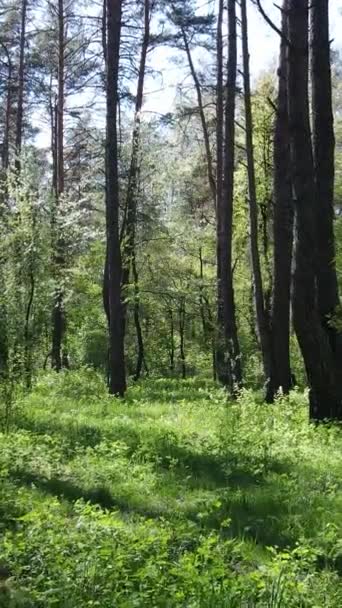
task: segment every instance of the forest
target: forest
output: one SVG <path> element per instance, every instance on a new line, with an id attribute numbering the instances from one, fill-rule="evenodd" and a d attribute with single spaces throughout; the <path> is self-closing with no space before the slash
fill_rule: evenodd
<path id="1" fill-rule="evenodd" d="M 342 10 L 337 0 L 281 0 L 281 6 L 265 0 L 0 0 L 0 608 L 340 608 L 342 604 L 342 43 Z"/>

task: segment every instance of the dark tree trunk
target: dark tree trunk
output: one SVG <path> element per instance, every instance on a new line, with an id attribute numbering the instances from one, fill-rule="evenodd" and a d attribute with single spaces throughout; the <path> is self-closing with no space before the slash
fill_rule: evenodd
<path id="1" fill-rule="evenodd" d="M 174 374 L 175 364 L 174 365 L 175 359 L 175 350 L 174 329 L 174 324 L 173 313 L 172 309 L 169 309 L 170 329 L 170 346 L 169 350 L 170 366 L 170 371 L 172 376 Z"/>
<path id="2" fill-rule="evenodd" d="M 232 267 L 232 234 L 235 150 L 234 151 L 235 133 L 236 81 L 237 73 L 237 44 L 236 21 L 236 7 L 235 0 L 228 0 L 228 71 L 226 89 L 223 177 L 223 188 L 222 199 L 217 201 L 217 272 L 218 294 L 218 332 L 217 355 L 217 371 L 219 380 L 234 393 L 237 386 L 241 385 L 242 379 L 242 374 L 239 343 L 237 330 Z"/>
<path id="3" fill-rule="evenodd" d="M 16 121 L 16 132 L 15 147 L 16 157 L 15 164 L 18 174 L 20 173 L 21 165 L 20 157 L 22 146 L 23 122 L 24 85 L 25 69 L 25 51 L 26 29 L 27 5 L 27 0 L 22 0 L 21 12 L 22 10 L 21 19 L 20 48 L 19 57 L 18 84 L 17 112 Z"/>
<path id="4" fill-rule="evenodd" d="M 217 73 L 216 96 L 216 208 L 222 208 L 223 194 L 223 169 L 224 147 L 224 102 L 223 79 L 223 24 L 224 0 L 219 0 L 217 27 Z"/>
<path id="5" fill-rule="evenodd" d="M 138 353 L 137 358 L 136 371 L 134 377 L 134 381 L 139 381 L 142 371 L 142 369 L 144 364 L 147 375 L 148 373 L 148 367 L 146 363 L 145 354 L 144 342 L 141 324 L 140 319 L 140 297 L 139 280 L 135 256 L 134 256 L 132 260 L 132 271 L 134 283 L 134 320 L 136 332 L 137 340 L 137 347 Z"/>
<path id="6" fill-rule="evenodd" d="M 244 92 L 245 114 L 245 125 L 248 183 L 249 207 L 250 237 L 250 248 L 253 280 L 255 308 L 258 333 L 261 349 L 264 375 L 268 394 L 271 374 L 271 347 L 269 321 L 265 306 L 262 275 L 258 243 L 258 210 L 256 186 L 254 156 L 253 137 L 253 124 L 251 102 L 248 38 L 247 14 L 246 7 L 246 0 L 241 0 L 241 17 L 242 37 L 243 59 L 243 76 Z"/>
<path id="7" fill-rule="evenodd" d="M 64 0 L 58 0 L 58 89 L 56 115 L 55 137 L 54 146 L 55 144 L 56 182 L 56 213 L 62 197 L 64 193 L 64 116 L 65 94 L 65 29 Z M 66 328 L 66 324 L 64 304 L 64 295 L 61 286 L 65 255 L 63 238 L 59 231 L 58 220 L 55 224 L 54 262 L 55 270 L 56 287 L 52 319 L 52 366 L 56 371 L 60 371 L 63 367 L 62 346 Z"/>
<path id="8" fill-rule="evenodd" d="M 288 48 L 286 42 L 288 37 L 287 16 L 287 8 L 288 0 L 283 0 L 282 29 L 283 37 L 281 41 L 280 60 L 278 72 L 278 93 L 274 135 L 274 221 L 273 225 L 274 243 L 274 276 L 272 310 L 272 340 L 273 352 L 271 390 L 273 396 L 281 389 L 284 394 L 288 393 L 292 385 L 290 361 L 290 309 L 291 287 L 291 275 L 293 240 L 293 207 L 292 192 L 288 114 L 287 85 L 286 79 L 287 75 Z"/>
<path id="9" fill-rule="evenodd" d="M 186 380 L 186 366 L 185 343 L 185 327 L 186 317 L 185 298 L 181 297 L 179 308 L 179 323 L 180 345 L 180 354 L 182 374 L 182 378 Z"/>
<path id="10" fill-rule="evenodd" d="M 1 43 L 1 45 L 5 52 L 7 59 L 7 67 L 6 90 L 6 107 L 5 114 L 4 137 L 2 153 L 2 165 L 4 170 L 7 171 L 9 164 L 9 144 L 10 140 L 11 116 L 13 100 L 13 67 L 10 54 L 8 50 L 7 46 Z M 4 198 L 7 199 L 7 185 L 5 179 L 5 191 Z"/>
<path id="11" fill-rule="evenodd" d="M 147 56 L 150 39 L 150 0 L 144 0 L 144 33 L 142 43 L 135 108 L 130 169 L 129 173 L 125 215 L 123 222 L 121 232 L 124 237 L 122 288 L 125 291 L 129 284 L 131 267 L 136 254 L 135 249 L 135 242 L 137 218 L 137 202 L 139 186 L 139 164 L 141 121 L 141 114 L 143 103 L 144 86 Z M 126 305 L 123 313 L 126 314 Z"/>
<path id="12" fill-rule="evenodd" d="M 310 130 L 308 88 L 308 0 L 289 0 L 288 20 L 289 30 L 288 97 L 292 174 L 296 216 L 294 284 L 293 289 L 293 321 L 305 365 L 310 391 L 310 417 L 317 420 L 339 418 L 341 414 L 341 398 L 334 365 L 333 355 L 328 337 L 322 327 L 317 302 L 316 275 L 317 260 L 316 219 L 316 200 L 314 166 Z"/>
<path id="13" fill-rule="evenodd" d="M 318 253 L 317 266 L 318 305 L 322 326 L 327 334 L 333 351 L 336 365 L 341 368 L 342 342 L 342 336 L 331 325 L 330 320 L 339 305 L 339 298 L 335 259 L 334 221 L 334 156 L 335 146 L 333 117 L 329 30 L 329 0 L 315 0 L 311 6 L 311 69 L 313 144 L 315 178 L 317 197 L 317 229 L 316 233 Z"/>
<path id="14" fill-rule="evenodd" d="M 105 281 L 108 293 L 107 304 L 107 314 L 109 322 L 109 389 L 111 394 L 123 396 L 126 388 L 123 323 L 123 307 L 121 297 L 121 286 L 122 270 L 119 231 L 119 191 L 118 168 L 117 123 L 118 89 L 119 58 L 120 48 L 122 7 L 121 0 L 107 0 L 107 45 L 106 78 L 106 104 L 107 108 L 106 117 L 107 128 L 106 133 L 106 232 L 107 248 L 105 270 Z"/>

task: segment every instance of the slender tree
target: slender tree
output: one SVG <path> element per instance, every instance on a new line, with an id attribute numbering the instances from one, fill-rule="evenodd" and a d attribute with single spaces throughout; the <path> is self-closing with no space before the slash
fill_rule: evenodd
<path id="1" fill-rule="evenodd" d="M 27 11 L 28 4 L 27 0 L 22 0 L 21 7 L 21 22 L 20 41 L 19 58 L 18 81 L 17 113 L 16 120 L 16 135 L 15 139 L 16 165 L 16 169 L 19 174 L 20 171 L 20 157 L 22 145 L 23 123 L 24 86 L 25 82 L 25 49 L 26 33 Z"/>
<path id="2" fill-rule="evenodd" d="M 126 390 L 123 309 L 121 294 L 122 264 L 121 260 L 119 226 L 119 197 L 117 117 L 118 95 L 119 60 L 121 32 L 122 4 L 121 0 L 107 0 L 107 33 L 106 88 L 106 236 L 107 248 L 105 270 L 105 280 L 108 286 L 108 296 L 106 308 L 109 328 L 109 389 L 111 394 L 123 396 Z"/>
<path id="3" fill-rule="evenodd" d="M 224 116 L 225 122 L 224 140 L 223 181 L 223 190 L 221 200 L 217 199 L 217 274 L 218 296 L 218 331 L 217 370 L 219 380 L 234 392 L 234 388 L 242 383 L 242 373 L 239 342 L 237 329 L 232 268 L 232 236 L 235 150 L 235 118 L 236 96 L 237 59 L 236 5 L 235 0 L 228 0 L 228 51 L 227 80 L 225 89 L 226 101 Z M 220 79 L 220 58 L 218 64 L 218 73 Z M 218 106 L 219 110 L 221 101 L 219 97 Z"/>
<path id="4" fill-rule="evenodd" d="M 134 320 L 136 329 L 137 339 L 138 353 L 135 379 L 138 380 L 141 374 L 144 357 L 144 350 L 143 335 L 140 320 L 140 299 L 139 280 L 136 259 L 136 243 L 137 213 L 139 186 L 139 175 L 141 136 L 141 116 L 143 104 L 146 67 L 147 56 L 150 43 L 150 35 L 151 5 L 150 0 L 144 0 L 144 26 L 139 67 L 137 88 L 133 126 L 132 145 L 126 202 L 125 213 L 121 231 L 123 235 L 123 266 L 122 289 L 126 291 L 130 281 L 131 268 L 132 270 L 134 285 Z M 126 305 L 124 308 L 124 319 L 126 315 Z"/>
<path id="5" fill-rule="evenodd" d="M 273 233 L 274 247 L 272 315 L 271 325 L 272 335 L 272 359 L 271 394 L 275 394 L 281 389 L 285 394 L 289 392 L 292 384 L 290 361 L 290 310 L 291 274 L 293 239 L 293 210 L 288 114 L 287 85 L 287 74 L 288 46 L 286 41 L 288 37 L 287 13 L 288 9 L 288 1 L 284 0 L 282 10 L 282 33 L 278 74 L 278 92 L 274 131 L 273 162 L 274 166 L 273 173 L 274 207 Z"/>
<path id="6" fill-rule="evenodd" d="M 243 61 L 243 74 L 245 117 L 245 127 L 247 162 L 248 188 L 249 210 L 250 238 L 250 249 L 253 279 L 254 297 L 257 326 L 261 349 L 265 382 L 268 387 L 267 392 L 267 398 L 270 399 L 271 357 L 271 346 L 269 321 L 265 304 L 258 241 L 258 208 L 256 186 L 254 154 L 253 133 L 253 122 L 251 102 L 250 72 L 249 65 L 248 33 L 246 0 L 241 0 L 241 19 L 242 39 Z"/>
<path id="7" fill-rule="evenodd" d="M 55 188 L 55 196 L 56 212 L 61 203 L 61 200 L 64 194 L 64 185 L 65 181 L 64 170 L 64 122 L 65 100 L 65 13 L 64 0 L 58 0 L 58 83 L 57 102 L 55 107 L 54 140 L 54 151 L 53 151 L 55 175 L 53 180 Z M 63 238 L 58 227 L 58 221 L 53 221 L 54 239 L 54 264 L 56 284 L 53 307 L 52 324 L 52 349 L 51 353 L 52 361 L 52 366 L 56 371 L 60 371 L 63 365 L 62 347 L 66 324 L 64 305 L 64 298 L 63 289 L 61 285 L 65 254 Z"/>

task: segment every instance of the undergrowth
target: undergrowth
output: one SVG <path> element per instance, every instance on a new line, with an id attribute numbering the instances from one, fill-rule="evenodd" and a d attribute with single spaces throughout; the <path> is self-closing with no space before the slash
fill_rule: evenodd
<path id="1" fill-rule="evenodd" d="M 125 400 L 110 399 L 101 378 L 89 370 L 42 377 L 31 394 L 16 401 L 10 429 L 4 427 L 0 439 L 0 554 L 0 608 L 162 607 L 179 608 L 291 607 L 338 608 L 342 605 L 342 519 L 342 439 L 339 427 L 316 427 L 308 423 L 306 395 L 296 391 L 271 406 L 260 405 L 251 391 L 242 392 L 236 404 L 228 403 L 224 391 L 205 381 L 150 380 L 131 388 Z"/>

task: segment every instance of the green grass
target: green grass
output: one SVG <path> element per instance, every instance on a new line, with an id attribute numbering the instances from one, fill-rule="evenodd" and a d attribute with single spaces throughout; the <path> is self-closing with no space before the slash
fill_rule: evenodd
<path id="1" fill-rule="evenodd" d="M 30 395 L 17 401 L 13 410 L 10 432 L 0 435 L 0 607 L 79 608 L 152 607 L 217 608 L 253 607 L 278 608 L 287 607 L 338 608 L 342 607 L 342 436 L 339 428 L 308 425 L 306 396 L 295 392 L 271 406 L 259 405 L 251 392 L 244 392 L 237 403 L 228 403 L 224 392 L 207 381 L 151 380 L 130 389 L 124 401 L 109 398 L 101 379 L 91 371 L 44 376 Z"/>

